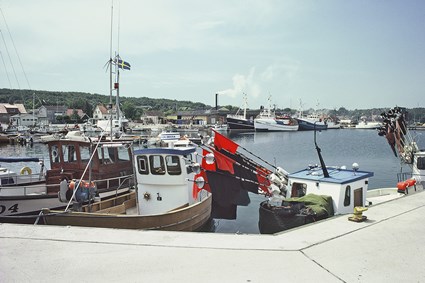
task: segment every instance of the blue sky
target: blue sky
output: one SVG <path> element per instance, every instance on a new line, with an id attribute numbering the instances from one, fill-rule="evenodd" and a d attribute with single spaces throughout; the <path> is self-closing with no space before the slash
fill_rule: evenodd
<path id="1" fill-rule="evenodd" d="M 131 64 L 131 70 L 121 72 L 120 96 L 163 98 L 194 101 L 215 105 L 215 93 L 219 93 L 219 105 L 242 106 L 243 93 L 247 94 L 249 108 L 256 108 L 267 103 L 270 94 L 273 103 L 282 108 L 288 107 L 299 109 L 301 100 L 304 108 L 339 108 L 356 109 L 399 106 L 412 107 L 425 107 L 425 1 L 402 1 L 330 0 L 316 1 L 284 0 L 232 1 L 158 0 L 154 1 L 114 0 L 113 50 L 118 51 L 123 59 Z M 0 59 L 0 88 L 16 88 L 29 89 L 59 91 L 77 91 L 109 95 L 109 77 L 104 67 L 110 54 L 111 1 L 93 0 L 56 1 L 52 0 L 0 0 L 0 6 L 9 29 L 0 13 L 0 26 L 4 40 L 0 37 L 0 49 L 4 63 Z M 29 83 L 26 80 L 10 39 L 10 31 Z"/>

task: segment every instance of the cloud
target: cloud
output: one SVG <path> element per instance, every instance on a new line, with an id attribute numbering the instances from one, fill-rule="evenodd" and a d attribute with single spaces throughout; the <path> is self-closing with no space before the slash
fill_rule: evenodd
<path id="1" fill-rule="evenodd" d="M 283 88 L 287 88 L 296 77 L 300 70 L 300 66 L 299 62 L 287 59 L 266 66 L 261 73 L 256 72 L 257 67 L 251 67 L 246 75 L 240 74 L 236 74 L 232 77 L 233 87 L 223 90 L 217 92 L 220 94 L 225 95 L 233 98 L 245 93 L 252 97 L 256 98 L 263 94 L 263 90 L 273 90 L 281 92 Z"/>
<path id="2" fill-rule="evenodd" d="M 261 91 L 260 85 L 256 81 L 256 76 L 255 69 L 253 66 L 249 71 L 247 75 L 235 74 L 232 78 L 233 83 L 233 87 L 225 90 L 218 91 L 219 94 L 229 96 L 233 98 L 242 94 L 242 93 L 246 93 L 253 97 L 258 97 Z"/>

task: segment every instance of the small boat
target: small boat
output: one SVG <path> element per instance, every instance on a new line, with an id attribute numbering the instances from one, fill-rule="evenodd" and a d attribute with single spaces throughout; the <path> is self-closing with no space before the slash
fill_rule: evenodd
<path id="1" fill-rule="evenodd" d="M 178 141 L 181 137 L 180 133 L 175 131 L 169 130 L 163 130 L 158 136 L 159 140 L 166 143 Z"/>
<path id="2" fill-rule="evenodd" d="M 212 195 L 203 189 L 194 196 L 193 191 L 193 183 L 187 181 L 194 178 L 194 168 L 199 166 L 191 162 L 195 157 L 196 147 L 184 147 L 152 148 L 135 150 L 133 161 L 136 183 L 136 188 L 129 193 L 103 201 L 91 203 L 83 206 L 74 201 L 73 209 L 61 211 L 44 209 L 40 217 L 46 225 L 63 225 L 129 229 L 147 229 L 177 231 L 197 231 L 210 221 Z"/>
<path id="3" fill-rule="evenodd" d="M 23 163 L 27 165 L 23 166 L 19 173 L 18 173 L 6 168 L 0 168 L 0 196 L 4 196 L 13 191 L 17 187 L 24 186 L 28 187 L 45 182 L 44 160 L 39 158 L 25 157 L 0 157 L 0 163 Z M 40 164 L 40 168 L 39 172 L 34 172 L 30 165 L 32 162 Z"/>
<path id="4" fill-rule="evenodd" d="M 254 119 L 254 125 L 255 131 L 297 131 L 299 127 L 298 122 L 290 116 L 276 116 L 274 111 L 271 110 L 271 96 L 268 100 L 270 105 L 266 108 L 261 105 L 261 111 L 259 115 Z"/>
<path id="5" fill-rule="evenodd" d="M 236 113 L 237 114 L 231 115 L 233 114 L 228 114 L 226 118 L 229 130 L 246 130 L 253 131 L 255 130 L 254 125 L 254 121 L 252 117 L 251 118 L 247 118 L 247 113 L 246 115 L 247 107 L 247 97 L 245 93 L 244 98 L 243 114 L 240 114 L 241 109 L 240 107 Z"/>
<path id="6" fill-rule="evenodd" d="M 357 129 L 378 129 L 381 125 L 381 123 L 379 122 L 369 121 L 365 120 L 361 120 L 355 127 Z"/>
<path id="7" fill-rule="evenodd" d="M 215 131 L 222 132 L 227 132 L 228 128 L 228 125 L 227 124 L 219 123 L 221 124 L 216 124 L 212 127 Z"/>
<path id="8" fill-rule="evenodd" d="M 414 180 L 411 178 L 397 184 L 397 188 L 389 188 L 368 190 L 369 179 L 375 174 L 369 171 L 360 171 L 358 163 L 353 163 L 352 169 L 348 169 L 343 166 L 326 166 L 321 155 L 321 151 L 316 142 L 316 131 L 314 131 L 314 140 L 321 165 L 310 165 L 304 169 L 291 173 L 279 167 L 268 162 L 224 136 L 216 132 L 213 141 L 206 149 L 210 153 L 204 154 L 206 159 L 212 160 L 213 166 L 203 163 L 202 167 L 205 172 L 205 179 L 208 184 L 213 195 L 213 213 L 216 204 L 227 212 L 214 218 L 234 219 L 236 215 L 236 206 L 249 204 L 249 197 L 244 194 L 249 192 L 266 196 L 266 200 L 260 203 L 259 210 L 259 229 L 262 234 L 272 234 L 337 215 L 353 214 L 348 220 L 359 222 L 367 218 L 361 214 L 369 206 L 404 196 L 411 192 L 423 190 L 423 182 L 421 183 L 418 175 L 424 173 L 425 167 L 425 155 L 417 155 L 418 168 L 423 168 L 422 172 L 413 170 Z M 255 158 L 250 158 L 247 153 Z"/>
<path id="9" fill-rule="evenodd" d="M 329 118 L 324 120 L 326 121 L 325 122 L 327 126 L 327 129 L 341 129 L 342 127 L 341 123 L 335 120 L 336 119 Z"/>
<path id="10" fill-rule="evenodd" d="M 265 234 L 272 234 L 337 215 L 353 213 L 355 207 L 362 207 L 366 206 L 366 199 L 369 178 L 373 176 L 373 172 L 359 171 L 357 165 L 353 163 L 353 169 L 349 170 L 338 167 L 326 167 L 326 170 L 320 166 L 312 166 L 297 172 L 288 175 L 288 181 L 286 197 L 280 201 L 275 203 L 268 200 L 261 202 L 259 210 L 259 225 L 260 233 Z"/>

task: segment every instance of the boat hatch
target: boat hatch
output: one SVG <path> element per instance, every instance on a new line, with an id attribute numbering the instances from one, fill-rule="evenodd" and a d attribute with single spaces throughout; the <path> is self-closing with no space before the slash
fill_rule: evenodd
<path id="1" fill-rule="evenodd" d="M 305 183 L 295 182 L 292 184 L 291 193 L 291 197 L 301 197 L 305 195 L 306 195 L 307 188 L 307 184 Z"/>

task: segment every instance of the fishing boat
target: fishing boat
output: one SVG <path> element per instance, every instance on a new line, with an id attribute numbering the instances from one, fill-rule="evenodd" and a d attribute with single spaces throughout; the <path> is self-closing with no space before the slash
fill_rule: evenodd
<path id="1" fill-rule="evenodd" d="M 192 146 L 184 146 L 174 148 L 173 143 L 180 139 L 180 134 L 163 132 L 157 137 L 162 141 L 168 143 L 171 147 L 163 148 L 147 148 L 134 151 L 134 156 L 131 145 L 126 146 L 121 138 L 116 142 L 118 138 L 113 132 L 112 126 L 110 134 L 105 141 L 99 140 L 94 148 L 89 146 L 76 148 L 60 139 L 59 144 L 49 143 L 53 171 L 60 169 L 59 162 L 78 162 L 77 171 L 60 182 L 59 200 L 67 204 L 64 210 L 52 210 L 47 207 L 43 209 L 37 221 L 49 225 L 69 225 L 95 227 L 192 231 L 198 230 L 210 219 L 211 211 L 211 195 L 202 188 L 204 183 L 202 179 L 198 178 L 194 181 L 195 173 L 199 167 L 195 162 L 195 156 L 196 148 Z M 104 178 L 103 174 L 110 177 L 117 175 L 128 182 L 128 192 L 122 195 L 116 194 L 108 199 L 99 201 L 94 191 L 102 186 L 108 186 L 111 182 L 93 183 L 98 178 Z M 130 70 L 130 64 L 121 59 L 118 53 L 113 60 L 110 53 L 109 65 L 110 75 L 110 84 L 109 125 L 115 125 L 112 121 L 112 67 L 115 66 L 116 81 L 113 85 L 116 92 L 116 116 L 120 118 L 119 103 L 119 73 L 120 69 Z M 90 167 L 90 175 L 78 174 L 84 167 L 84 172 Z M 124 187 L 124 183 L 118 182 L 118 188 Z M 61 155 L 63 160 L 56 157 Z M 113 15 L 111 7 L 111 19 Z M 123 149 L 122 153 L 117 149 Z"/>
<path id="2" fill-rule="evenodd" d="M 196 196 L 193 192 L 194 183 L 187 180 L 194 179 L 196 169 L 200 167 L 194 163 L 196 148 L 192 146 L 184 146 L 182 147 L 152 148 L 141 149 L 135 151 L 133 161 L 136 183 L 135 189 L 126 194 L 103 201 L 83 205 L 74 197 L 73 209 L 68 209 L 60 211 L 47 209 L 43 209 L 40 217 L 43 223 L 49 225 L 63 225 L 95 227 L 131 229 L 147 229 L 177 231 L 196 231 L 202 228 L 210 220 L 212 195 L 204 190 L 196 191 Z M 203 185 L 202 178 L 198 183 Z M 65 186 L 64 191 L 70 191 Z"/>
<path id="3" fill-rule="evenodd" d="M 90 181 L 96 189 L 96 195 L 102 199 L 117 194 L 125 192 L 134 184 L 132 167 L 131 142 L 122 140 L 118 142 L 99 138 L 92 138 L 86 137 L 79 132 L 70 132 L 65 137 L 47 142 L 50 162 L 50 169 L 43 171 L 44 163 L 39 173 L 33 174 L 29 166 L 22 167 L 20 174 L 12 174 L 7 169 L 2 172 L 2 183 L 0 191 L 0 222 L 25 222 L 26 216 L 36 215 L 44 208 L 60 208 L 64 206 L 60 201 L 58 197 L 61 182 L 68 182 L 82 179 Z M 33 223 L 35 219 L 27 218 Z"/>
<path id="4" fill-rule="evenodd" d="M 271 97 L 269 97 L 268 101 L 270 106 L 266 107 L 261 106 L 261 111 L 258 116 L 254 120 L 254 125 L 255 131 L 297 131 L 299 127 L 296 120 L 289 116 L 276 116 L 274 111 L 271 110 Z"/>
<path id="5" fill-rule="evenodd" d="M 368 190 L 369 179 L 374 176 L 373 172 L 359 170 L 359 165 L 354 162 L 350 170 L 343 166 L 326 166 L 316 141 L 316 131 L 314 131 L 314 141 L 321 165 L 309 165 L 304 169 L 291 173 L 277 166 L 270 163 L 221 134 L 215 133 L 213 142 L 206 149 L 209 153 L 203 154 L 213 160 L 214 166 L 202 164 L 203 171 L 213 196 L 213 212 L 215 203 L 231 214 L 218 216 L 233 220 L 236 216 L 236 206 L 250 203 L 245 198 L 245 191 L 266 196 L 259 206 L 259 229 L 261 233 L 266 234 L 276 233 L 337 215 L 349 215 L 348 220 L 359 222 L 367 219 L 361 214 L 370 206 L 405 196 L 409 193 L 423 190 L 423 184 L 418 177 L 421 172 L 413 171 L 414 181 L 410 177 L 393 188 L 387 188 Z M 419 168 L 423 168 L 425 163 L 425 155 L 417 155 L 417 163 Z"/>
<path id="6" fill-rule="evenodd" d="M 255 130 L 254 125 L 254 121 L 253 117 L 247 118 L 247 97 L 245 93 L 244 96 L 244 103 L 243 108 L 239 108 L 236 114 L 228 114 L 226 118 L 229 130 L 246 130 L 253 131 Z M 243 113 L 239 112 L 243 111 Z"/>
<path id="7" fill-rule="evenodd" d="M 356 129 L 377 129 L 379 128 L 381 124 L 380 122 L 368 121 L 365 119 L 363 119 L 357 123 L 355 126 Z"/>
<path id="8" fill-rule="evenodd" d="M 323 118 L 316 112 L 305 115 L 303 111 L 303 105 L 301 101 L 300 102 L 300 109 L 298 115 L 299 116 L 295 119 L 298 121 L 300 131 L 319 130 L 325 130 L 328 128 L 327 124 Z"/>
<path id="9" fill-rule="evenodd" d="M 397 175 L 398 180 L 397 187 L 399 191 L 407 194 L 412 193 L 423 188 L 425 184 L 425 149 L 419 149 L 415 137 L 407 125 L 407 112 L 405 108 L 399 107 L 395 107 L 381 114 L 383 121 L 378 129 L 378 135 L 386 138 L 394 156 L 398 158 L 403 166 L 404 164 L 410 167 L 410 171 L 406 172 L 403 172 L 403 167 L 400 168 L 400 171 Z"/>
<path id="10" fill-rule="evenodd" d="M 304 115 L 301 111 L 301 113 L 296 119 L 299 125 L 299 130 L 301 131 L 314 130 L 314 129 L 319 130 L 326 130 L 328 127 L 324 120 L 318 115 L 316 113 L 307 115 Z"/>

